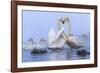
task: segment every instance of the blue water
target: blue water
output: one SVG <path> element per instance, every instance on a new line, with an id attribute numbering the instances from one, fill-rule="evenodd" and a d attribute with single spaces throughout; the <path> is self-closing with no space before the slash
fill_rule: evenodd
<path id="1" fill-rule="evenodd" d="M 45 54 L 31 54 L 31 52 L 32 51 L 23 49 L 22 52 L 22 62 L 31 62 L 44 61 L 55 61 L 68 60 L 75 60 L 86 59 L 90 59 L 90 55 L 92 54 L 89 54 L 85 56 L 80 56 L 76 54 L 77 50 L 75 49 L 72 50 L 68 47 L 64 47 L 66 48 L 61 48 L 62 50 L 53 51 L 48 49 L 47 47 L 47 51 L 49 51 Z M 90 40 L 89 39 L 91 38 L 88 38 L 86 42 L 86 46 L 83 48 L 86 50 L 89 52 L 90 52 Z"/>

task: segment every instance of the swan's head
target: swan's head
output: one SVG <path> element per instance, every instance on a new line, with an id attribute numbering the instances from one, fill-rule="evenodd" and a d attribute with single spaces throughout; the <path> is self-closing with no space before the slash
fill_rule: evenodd
<path id="1" fill-rule="evenodd" d="M 30 43 L 33 43 L 33 38 L 31 38 L 27 41 Z"/>
<path id="2" fill-rule="evenodd" d="M 65 16 L 62 17 L 58 18 L 57 23 L 58 25 L 58 29 L 62 29 L 60 28 L 65 27 L 66 23 L 69 29 L 70 24 L 69 23 L 69 17 Z"/>
<path id="3" fill-rule="evenodd" d="M 65 16 L 63 17 L 64 19 L 64 21 L 69 22 L 69 17 Z"/>
<path id="4" fill-rule="evenodd" d="M 62 23 L 62 25 L 69 21 L 69 18 L 67 16 L 63 16 L 65 17 L 58 18 L 58 22 L 61 26 Z"/>
<path id="5" fill-rule="evenodd" d="M 58 26 L 58 30 L 60 30 L 63 26 L 64 28 L 66 24 L 67 27 L 67 31 L 69 32 L 66 33 L 70 34 L 71 29 L 71 25 L 69 17 L 65 16 L 58 18 L 57 22 Z"/>

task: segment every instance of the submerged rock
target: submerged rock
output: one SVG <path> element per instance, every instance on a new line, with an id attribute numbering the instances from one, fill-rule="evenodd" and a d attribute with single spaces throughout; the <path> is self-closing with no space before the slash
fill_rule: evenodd
<path id="1" fill-rule="evenodd" d="M 91 53 L 89 52 L 88 52 L 84 49 L 82 50 L 77 51 L 77 55 L 81 56 L 85 56 Z"/>
<path id="2" fill-rule="evenodd" d="M 31 54 L 43 54 L 47 53 L 47 50 L 39 50 L 41 49 L 37 50 L 39 49 L 35 49 L 31 51 Z"/>

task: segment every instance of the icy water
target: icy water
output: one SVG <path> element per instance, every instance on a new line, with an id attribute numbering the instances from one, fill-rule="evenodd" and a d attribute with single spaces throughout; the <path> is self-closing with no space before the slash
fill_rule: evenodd
<path id="1" fill-rule="evenodd" d="M 76 51 L 77 53 L 77 50 L 75 49 L 71 50 L 70 48 L 66 47 L 67 48 L 63 48 L 60 50 L 55 51 L 49 50 L 47 47 L 47 51 L 49 51 L 45 54 L 31 54 L 31 51 L 28 50 L 24 50 L 23 48 L 22 58 L 22 62 L 31 62 L 44 61 L 55 61 L 68 60 L 76 60 L 85 59 L 89 59 L 90 58 L 90 54 L 89 54 L 85 56 L 81 56 L 77 55 Z M 88 40 L 86 42 L 86 47 L 83 48 L 89 52 L 90 52 L 90 42 L 88 37 Z"/>

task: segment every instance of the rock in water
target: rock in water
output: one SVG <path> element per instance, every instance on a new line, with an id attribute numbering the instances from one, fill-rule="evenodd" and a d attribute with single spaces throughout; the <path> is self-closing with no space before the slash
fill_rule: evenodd
<path id="1" fill-rule="evenodd" d="M 31 54 L 43 54 L 47 53 L 47 50 L 41 50 L 35 49 L 31 51 Z"/>
<path id="2" fill-rule="evenodd" d="M 85 56 L 91 53 L 88 52 L 84 49 L 82 50 L 77 51 L 77 55 L 81 56 Z"/>

